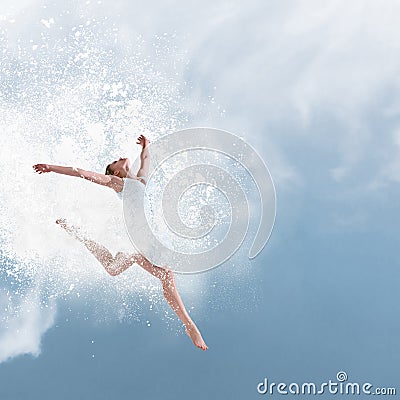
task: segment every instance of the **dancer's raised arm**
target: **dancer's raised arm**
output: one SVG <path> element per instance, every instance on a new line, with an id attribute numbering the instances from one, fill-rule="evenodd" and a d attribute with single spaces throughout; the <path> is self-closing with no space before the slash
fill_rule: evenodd
<path id="1" fill-rule="evenodd" d="M 136 143 L 142 145 L 142 150 L 140 156 L 141 164 L 139 169 L 137 173 L 137 177 L 139 178 L 143 177 L 147 181 L 148 176 L 149 172 L 150 160 L 150 154 L 148 148 L 150 142 L 145 136 L 141 135 L 140 135 Z"/>
<path id="2" fill-rule="evenodd" d="M 83 178 L 95 183 L 113 188 L 114 190 L 119 186 L 123 185 L 122 180 L 120 177 L 113 175 L 107 175 L 90 171 L 87 171 L 80 168 L 45 164 L 37 164 L 33 166 L 35 172 L 40 173 L 54 172 L 60 174 L 68 175 Z"/>

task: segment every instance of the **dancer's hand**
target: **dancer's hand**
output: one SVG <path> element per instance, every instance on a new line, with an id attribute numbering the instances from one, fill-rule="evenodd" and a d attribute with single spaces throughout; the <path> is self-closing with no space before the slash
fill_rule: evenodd
<path id="1" fill-rule="evenodd" d="M 43 173 L 51 172 L 51 169 L 49 165 L 47 164 L 37 164 L 33 166 L 34 171 L 40 174 Z"/>
<path id="2" fill-rule="evenodd" d="M 148 146 L 150 142 L 144 135 L 140 135 L 137 139 L 137 142 L 136 143 L 141 145 L 144 148 Z"/>

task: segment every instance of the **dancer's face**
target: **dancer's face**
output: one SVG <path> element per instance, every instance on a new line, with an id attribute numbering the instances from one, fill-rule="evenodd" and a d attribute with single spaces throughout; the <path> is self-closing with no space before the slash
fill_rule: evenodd
<path id="1" fill-rule="evenodd" d="M 122 177 L 126 177 L 128 172 L 130 168 L 130 162 L 128 158 L 119 158 L 121 159 L 115 161 L 110 164 L 111 168 L 115 175 Z"/>

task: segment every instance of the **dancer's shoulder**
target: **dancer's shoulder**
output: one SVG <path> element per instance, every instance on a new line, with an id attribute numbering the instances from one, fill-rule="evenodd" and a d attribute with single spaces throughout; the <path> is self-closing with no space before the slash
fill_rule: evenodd
<path id="1" fill-rule="evenodd" d="M 108 185 L 111 188 L 117 193 L 122 192 L 124 184 L 124 179 L 117 176 L 112 175 L 111 177 L 110 175 L 110 181 Z"/>

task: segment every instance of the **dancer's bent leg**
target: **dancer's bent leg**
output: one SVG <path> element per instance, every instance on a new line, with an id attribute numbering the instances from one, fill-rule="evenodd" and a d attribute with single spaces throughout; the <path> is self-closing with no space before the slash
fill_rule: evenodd
<path id="1" fill-rule="evenodd" d="M 86 248 L 90 251 L 103 266 L 110 275 L 115 276 L 123 272 L 133 264 L 135 263 L 135 255 L 128 255 L 119 251 L 114 258 L 111 253 L 107 248 L 100 244 L 90 239 L 83 236 L 80 231 L 79 228 L 72 225 L 67 224 L 66 219 L 58 219 L 56 222 L 70 234 L 75 238 L 84 244 Z"/>
<path id="2" fill-rule="evenodd" d="M 108 249 L 92 240 L 87 238 L 82 235 L 77 227 L 67 224 L 65 219 L 58 219 L 56 222 L 75 238 L 83 243 L 86 247 L 97 259 L 103 266 L 108 273 L 113 276 L 120 274 L 133 264 L 136 263 L 161 281 L 164 297 L 172 309 L 185 326 L 186 332 L 196 346 L 204 350 L 208 349 L 196 325 L 190 317 L 184 305 L 177 289 L 173 273 L 171 270 L 156 266 L 140 254 L 129 254 L 118 252 L 114 258 Z"/>

